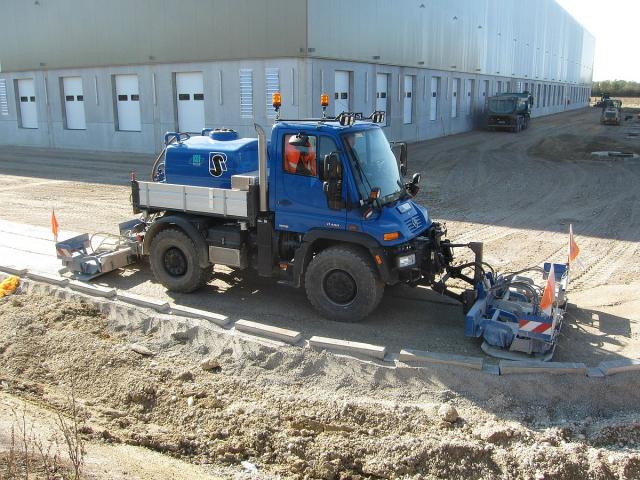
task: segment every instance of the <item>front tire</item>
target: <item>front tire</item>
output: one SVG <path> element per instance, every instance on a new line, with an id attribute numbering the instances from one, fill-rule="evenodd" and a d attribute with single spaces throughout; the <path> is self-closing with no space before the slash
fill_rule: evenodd
<path id="1" fill-rule="evenodd" d="M 153 238 L 150 248 L 150 265 L 155 278 L 170 291 L 184 293 L 190 293 L 205 285 L 211 276 L 213 268 L 211 265 L 205 268 L 200 267 L 200 254 L 193 240 L 180 229 L 170 228 L 161 231 Z"/>
<path id="2" fill-rule="evenodd" d="M 317 254 L 308 266 L 305 276 L 305 287 L 308 299 L 315 308 L 324 316 L 332 320 L 344 322 L 358 322 L 367 316 L 377 307 L 381 300 L 384 292 L 384 284 L 379 277 L 378 273 L 368 253 L 356 247 L 348 246 L 336 246 L 327 249 Z"/>

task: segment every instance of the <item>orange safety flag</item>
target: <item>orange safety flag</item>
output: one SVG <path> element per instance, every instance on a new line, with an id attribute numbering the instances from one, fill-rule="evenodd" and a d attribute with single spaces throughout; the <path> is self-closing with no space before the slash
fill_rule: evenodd
<path id="1" fill-rule="evenodd" d="M 575 261 L 580 253 L 580 249 L 575 240 L 573 235 L 572 224 L 570 224 L 569 235 L 569 244 L 568 263 L 570 264 Z"/>
<path id="2" fill-rule="evenodd" d="M 546 314 L 550 316 L 552 311 L 553 304 L 555 300 L 556 290 L 556 285 L 554 268 L 554 264 L 552 262 L 550 269 L 547 280 L 544 290 L 542 298 L 540 302 L 540 309 Z"/>
<path id="3" fill-rule="evenodd" d="M 51 222 L 51 226 L 54 238 L 54 241 L 57 242 L 58 236 L 59 225 L 57 219 L 55 215 L 55 211 L 53 210 L 52 209 Z"/>

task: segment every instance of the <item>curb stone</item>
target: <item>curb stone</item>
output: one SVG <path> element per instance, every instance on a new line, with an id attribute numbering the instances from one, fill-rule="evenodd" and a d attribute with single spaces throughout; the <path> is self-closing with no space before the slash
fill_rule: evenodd
<path id="1" fill-rule="evenodd" d="M 43 282 L 63 287 L 67 286 L 69 283 L 69 279 L 62 277 L 58 275 L 40 272 L 29 271 L 27 274 L 27 278 L 34 280 Z"/>
<path id="2" fill-rule="evenodd" d="M 235 324 L 236 330 L 245 333 L 268 337 L 269 338 L 279 340 L 292 345 L 298 343 L 302 338 L 302 334 L 299 332 L 278 327 L 245 320 L 238 320 Z"/>
<path id="3" fill-rule="evenodd" d="M 585 363 L 563 362 L 520 361 L 501 360 L 499 363 L 500 375 L 511 374 L 544 373 L 555 374 L 573 374 L 586 376 L 588 371 Z"/>
<path id="4" fill-rule="evenodd" d="M 625 372 L 636 371 L 640 371 L 640 360 L 632 359 L 622 359 L 620 360 L 604 361 L 600 362 L 598 368 L 603 372 L 605 376 L 609 376 L 615 374 Z"/>
<path id="5" fill-rule="evenodd" d="M 127 292 L 121 291 L 117 291 L 117 300 L 143 307 L 153 309 L 160 312 L 168 312 L 170 308 L 168 302 L 154 299 Z"/>
<path id="6" fill-rule="evenodd" d="M 482 367 L 482 371 L 488 374 L 493 375 L 500 375 L 500 370 L 499 365 L 495 364 L 492 364 L 484 363 Z"/>
<path id="7" fill-rule="evenodd" d="M 605 377 L 605 373 L 598 367 L 590 367 L 592 368 L 588 368 L 587 375 L 589 377 L 596 378 L 600 378 Z"/>
<path id="8" fill-rule="evenodd" d="M 112 288 L 105 287 L 93 285 L 83 282 L 75 280 L 71 280 L 69 283 L 69 287 L 74 290 L 91 295 L 107 298 L 112 298 L 116 296 L 116 290 Z"/>
<path id="9" fill-rule="evenodd" d="M 170 307 L 172 313 L 195 318 L 199 318 L 211 321 L 213 323 L 223 327 L 227 326 L 231 321 L 227 316 L 216 313 L 180 305 L 172 304 Z"/>
<path id="10" fill-rule="evenodd" d="M 477 370 L 482 370 L 484 361 L 482 357 L 467 356 L 452 354 L 447 354 L 408 349 L 402 349 L 399 356 L 399 360 L 403 362 L 419 362 L 443 364 L 460 366 L 470 368 Z"/>
<path id="11" fill-rule="evenodd" d="M 313 336 L 309 340 L 309 345 L 312 347 L 349 353 L 356 353 L 366 355 L 383 361 L 386 353 L 386 347 L 363 343 L 349 341 L 325 337 Z"/>
<path id="12" fill-rule="evenodd" d="M 23 277 L 27 275 L 28 269 L 24 268 L 19 268 L 14 266 L 8 265 L 0 265 L 0 270 L 7 273 L 21 277 Z"/>

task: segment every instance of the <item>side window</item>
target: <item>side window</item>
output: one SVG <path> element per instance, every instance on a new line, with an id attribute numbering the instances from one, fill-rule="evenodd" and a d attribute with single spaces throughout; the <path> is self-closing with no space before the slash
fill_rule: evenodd
<path id="1" fill-rule="evenodd" d="M 317 176 L 317 158 L 316 153 L 317 137 L 309 136 L 305 145 L 295 146 L 289 144 L 289 140 L 296 135 L 294 134 L 284 135 L 284 150 L 283 167 L 284 171 L 291 174 L 295 174 L 307 176 Z"/>

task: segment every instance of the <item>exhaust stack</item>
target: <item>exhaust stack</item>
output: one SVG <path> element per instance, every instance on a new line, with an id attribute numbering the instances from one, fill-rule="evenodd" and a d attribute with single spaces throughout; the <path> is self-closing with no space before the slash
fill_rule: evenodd
<path id="1" fill-rule="evenodd" d="M 268 211 L 268 198 L 267 175 L 267 149 L 266 136 L 263 128 L 256 123 L 254 126 L 258 136 L 258 152 L 259 174 L 259 206 L 260 212 L 264 213 Z"/>

